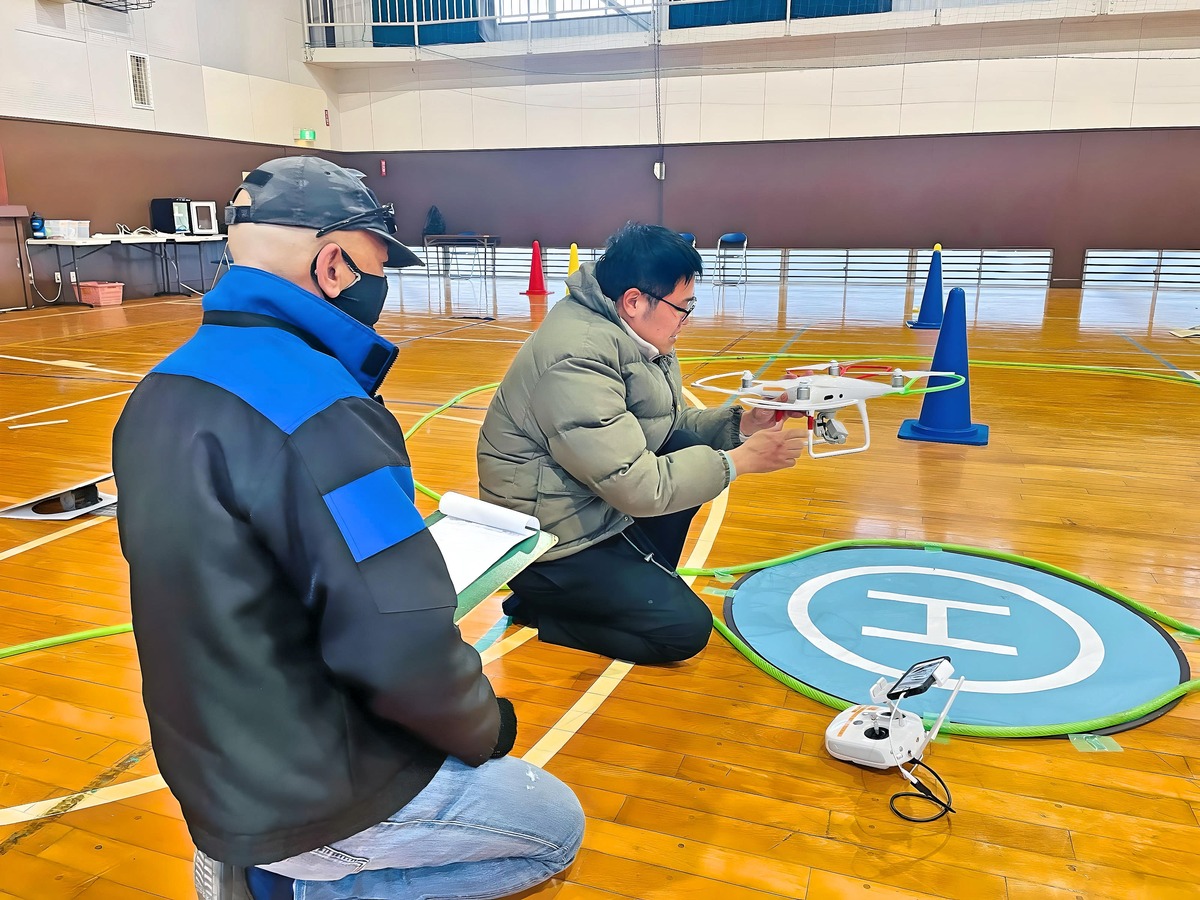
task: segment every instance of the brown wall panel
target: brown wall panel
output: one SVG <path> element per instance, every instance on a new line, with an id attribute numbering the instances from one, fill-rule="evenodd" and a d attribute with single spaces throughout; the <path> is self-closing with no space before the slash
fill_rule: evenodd
<path id="1" fill-rule="evenodd" d="M 344 163 L 367 173 L 367 182 L 384 200 L 396 203 L 399 235 L 403 240 L 419 245 L 426 213 L 435 204 L 443 214 L 449 232 L 472 231 L 499 235 L 506 246 L 529 246 L 534 239 L 556 246 L 602 246 L 606 237 L 628 220 L 658 222 L 660 213 L 660 187 L 651 170 L 658 151 L 651 147 L 625 147 L 617 148 L 591 148 L 342 154 Z M 387 176 L 380 176 L 380 160 L 387 162 Z"/>
<path id="2" fill-rule="evenodd" d="M 215 200 L 222 211 L 245 171 L 266 160 L 303 151 L 295 148 L 106 128 L 0 118 L 0 143 L 3 147 L 12 202 L 25 205 L 47 218 L 90 219 L 93 232 L 113 232 L 117 222 L 136 228 L 148 224 L 150 198 L 183 196 L 196 200 Z"/>
<path id="3" fill-rule="evenodd" d="M 940 242 L 949 247 L 1049 247 L 1055 250 L 1055 278 L 1065 282 L 1080 278 L 1084 250 L 1091 248 L 1193 249 L 1200 246 L 1200 216 L 1195 209 L 1200 190 L 1200 128 L 946 136 L 719 145 L 693 145 L 667 148 L 666 223 L 697 234 L 699 244 L 712 247 L 721 231 L 746 231 L 754 247 L 921 247 Z"/>
<path id="4" fill-rule="evenodd" d="M 667 180 L 659 183 L 651 172 L 657 149 L 637 147 L 327 154 L 338 162 L 362 170 L 383 200 L 396 202 L 400 237 L 418 245 L 427 208 L 438 205 L 450 230 L 499 234 L 506 246 L 526 246 L 536 238 L 549 245 L 597 246 L 628 218 L 695 232 L 701 246 L 711 247 L 722 231 L 745 230 L 756 247 L 922 247 L 938 242 L 951 247 L 1051 247 L 1055 252 L 1055 278 L 1064 283 L 1079 279 L 1086 248 L 1189 249 L 1200 247 L 1200 215 L 1194 211 L 1200 190 L 1200 128 L 938 136 L 671 146 L 665 149 Z M 179 195 L 225 202 L 243 171 L 276 156 L 310 150 L 102 128 L 0 119 L 11 199 L 52 218 L 91 218 L 94 231 L 146 224 L 150 197 Z"/>

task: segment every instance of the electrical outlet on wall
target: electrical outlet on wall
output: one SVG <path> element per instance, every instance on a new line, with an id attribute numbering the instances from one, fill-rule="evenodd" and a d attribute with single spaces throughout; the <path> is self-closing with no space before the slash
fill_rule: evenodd
<path id="1" fill-rule="evenodd" d="M 54 274 L 54 280 L 56 284 L 61 284 L 61 272 L 57 271 Z"/>
<path id="2" fill-rule="evenodd" d="M 70 283 L 74 284 L 77 282 L 76 271 L 69 272 Z"/>

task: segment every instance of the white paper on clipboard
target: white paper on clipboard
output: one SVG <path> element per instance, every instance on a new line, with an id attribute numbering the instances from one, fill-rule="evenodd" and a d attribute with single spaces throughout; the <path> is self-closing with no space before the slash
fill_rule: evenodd
<path id="1" fill-rule="evenodd" d="M 446 492 L 439 503 L 439 511 L 445 516 L 428 528 L 445 560 L 456 592 L 460 592 L 476 580 L 519 543 L 537 532 L 540 526 L 536 518 L 453 492 Z"/>

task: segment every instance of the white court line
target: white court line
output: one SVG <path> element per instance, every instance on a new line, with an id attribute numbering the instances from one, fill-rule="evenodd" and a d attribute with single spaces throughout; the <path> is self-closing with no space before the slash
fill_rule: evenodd
<path id="1" fill-rule="evenodd" d="M 43 409 L 0 418 L 0 423 L 2 423 L 61 410 L 130 394 L 132 393 L 133 389 L 122 391 L 61 405 Z"/>
<path id="2" fill-rule="evenodd" d="M 108 369 L 96 366 L 91 363 L 62 359 L 63 360 L 52 360 L 36 359 L 0 354 L 0 359 L 6 359 L 10 360 L 86 371 L 135 377 L 141 379 L 145 374 Z"/>
<path id="3" fill-rule="evenodd" d="M 29 423 L 18 425 L 9 425 L 8 430 L 14 430 L 38 427 L 49 425 L 66 424 L 70 420 L 63 419 L 59 420 L 54 420 Z"/>

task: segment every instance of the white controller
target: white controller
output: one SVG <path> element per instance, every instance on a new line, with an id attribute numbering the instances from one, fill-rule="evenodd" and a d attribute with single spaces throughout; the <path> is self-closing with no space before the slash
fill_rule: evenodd
<path id="1" fill-rule="evenodd" d="M 927 733 L 922 718 L 914 713 L 900 710 L 898 706 L 901 699 L 923 693 L 933 686 L 942 686 L 954 672 L 948 656 L 916 663 L 894 683 L 881 678 L 871 687 L 871 697 L 875 704 L 853 706 L 839 713 L 826 729 L 826 746 L 831 755 L 838 759 L 874 768 L 884 769 L 921 759 L 925 749 L 937 734 L 966 678 L 958 679 L 941 713 L 931 729 Z"/>
<path id="2" fill-rule="evenodd" d="M 914 713 L 897 710 L 884 706 L 861 705 L 846 709 L 833 720 L 826 732 L 826 746 L 832 756 L 839 759 L 879 769 L 886 769 L 920 757 L 924 749 L 926 734 L 922 719 Z"/>

